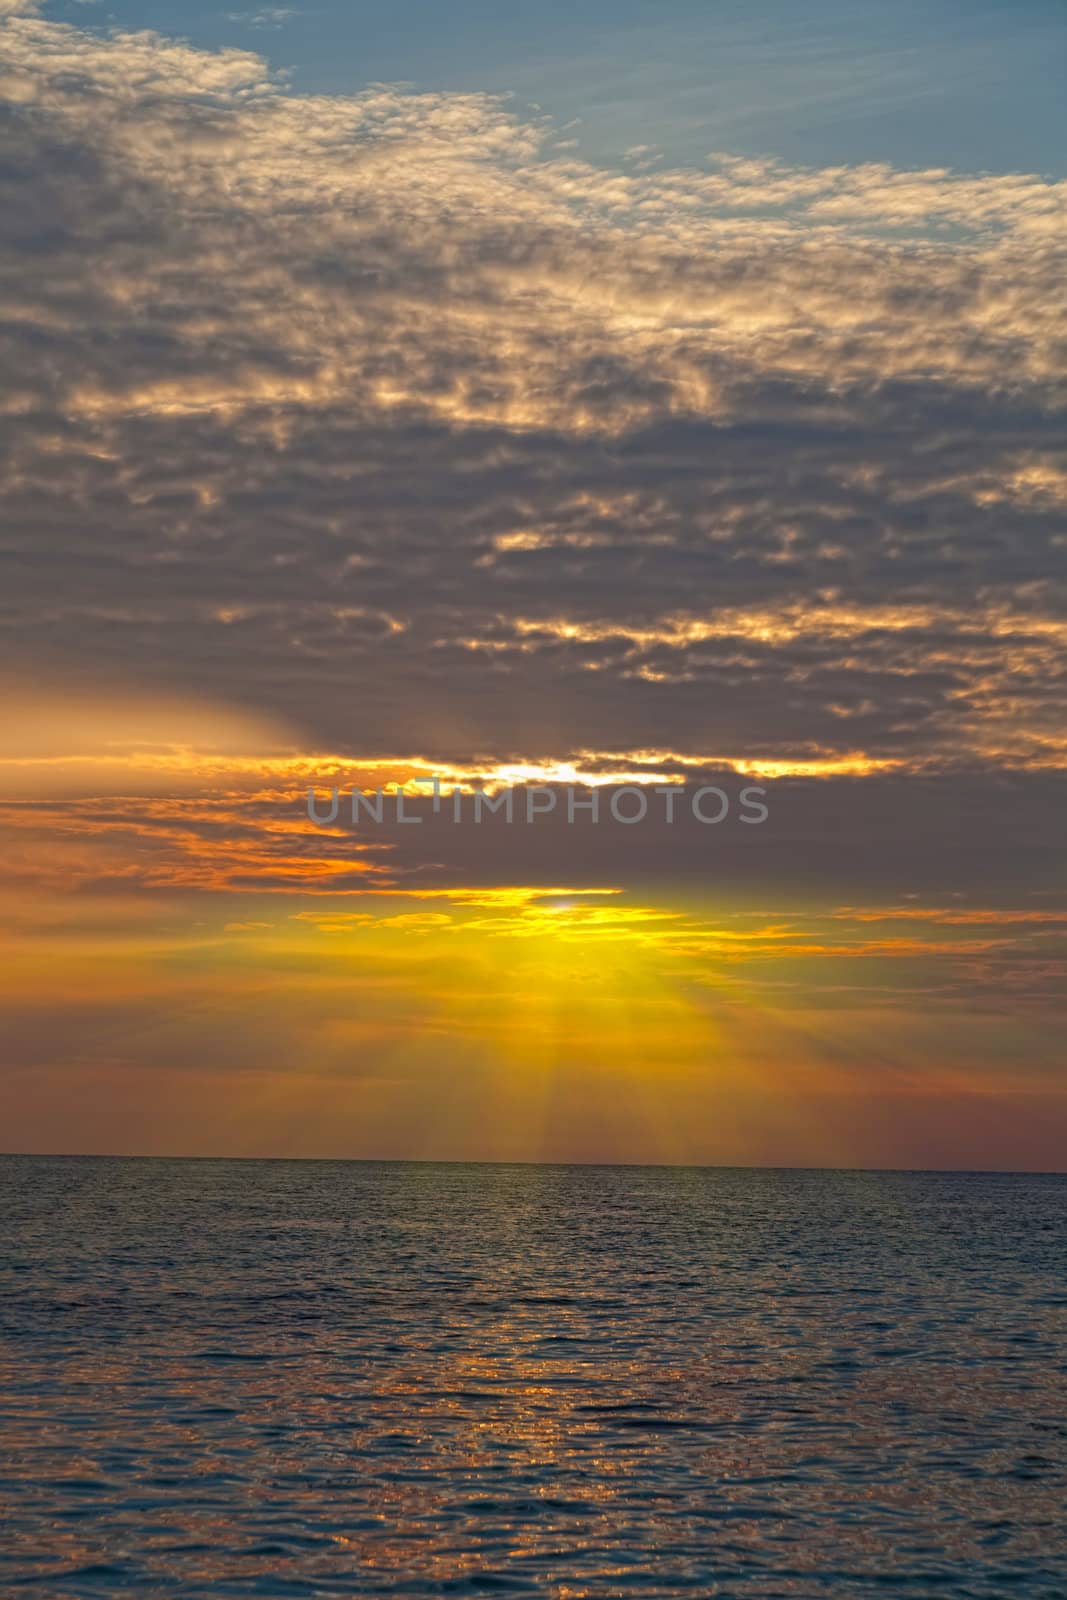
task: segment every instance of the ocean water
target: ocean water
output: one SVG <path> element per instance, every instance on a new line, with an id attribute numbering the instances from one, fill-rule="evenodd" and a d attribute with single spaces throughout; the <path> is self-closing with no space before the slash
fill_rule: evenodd
<path id="1" fill-rule="evenodd" d="M 3 1157 L 0 1161 L 0 1591 L 23 1596 L 427 1596 L 450 1595 L 836 1597 L 1062 1597 L 1067 1595 L 1066 1178 L 1047 1176 Z"/>

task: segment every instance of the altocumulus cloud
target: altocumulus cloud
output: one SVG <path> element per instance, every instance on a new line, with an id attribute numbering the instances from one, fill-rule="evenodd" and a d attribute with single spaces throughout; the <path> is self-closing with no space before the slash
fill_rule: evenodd
<path id="1" fill-rule="evenodd" d="M 698 772 L 756 760 L 812 772 L 1056 770 L 1063 765 L 1063 230 L 1066 188 L 1032 175 L 983 176 L 869 166 L 816 171 L 722 155 L 695 171 L 605 171 L 583 164 L 547 123 L 520 120 L 498 97 L 416 94 L 378 85 L 348 98 L 298 95 L 249 52 L 203 52 L 150 33 L 101 35 L 47 22 L 7 0 L 0 29 L 6 156 L 2 172 L 3 495 L 8 510 L 0 636 L 6 658 L 45 673 L 137 674 L 170 693 L 226 695 L 300 730 L 301 746 L 356 758 L 495 763 L 576 761 Z"/>

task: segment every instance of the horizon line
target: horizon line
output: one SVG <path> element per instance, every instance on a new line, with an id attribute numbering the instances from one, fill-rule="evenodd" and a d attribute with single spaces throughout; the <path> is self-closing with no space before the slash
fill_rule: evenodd
<path id="1" fill-rule="evenodd" d="M 488 1167 L 585 1168 L 715 1172 L 784 1172 L 862 1175 L 999 1176 L 1067 1178 L 1067 1168 L 891 1167 L 790 1164 L 758 1164 L 587 1160 L 544 1160 L 517 1158 L 458 1158 L 454 1157 L 271 1155 L 172 1154 L 132 1152 L 0 1151 L 0 1160 L 68 1160 L 192 1162 L 292 1163 Z"/>

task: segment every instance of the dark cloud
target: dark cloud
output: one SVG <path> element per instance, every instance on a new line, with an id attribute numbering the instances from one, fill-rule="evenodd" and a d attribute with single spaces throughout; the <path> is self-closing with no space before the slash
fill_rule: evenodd
<path id="1" fill-rule="evenodd" d="M 138 684 L 278 715 L 305 752 L 460 764 L 579 763 L 584 769 L 768 762 L 810 773 L 878 772 L 945 772 L 964 810 L 991 775 L 1062 767 L 1064 666 L 1063 187 L 1032 176 L 980 177 L 863 167 L 820 172 L 725 158 L 705 171 L 610 174 L 579 164 L 544 124 L 522 124 L 492 97 L 416 95 L 381 87 L 347 99 L 293 95 L 246 52 L 205 53 L 149 34 L 102 36 L 15 15 L 0 30 L 7 94 L 0 327 L 7 388 L 0 428 L 5 513 L 0 649 L 12 669 L 43 680 Z M 855 806 L 841 818 L 853 872 L 872 834 Z"/>

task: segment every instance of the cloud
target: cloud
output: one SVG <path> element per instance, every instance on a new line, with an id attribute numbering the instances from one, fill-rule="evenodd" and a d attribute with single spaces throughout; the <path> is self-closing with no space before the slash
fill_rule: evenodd
<path id="1" fill-rule="evenodd" d="M 261 8 L 255 10 L 226 13 L 228 20 L 240 23 L 246 23 L 249 27 L 268 30 L 280 28 L 297 14 L 292 8 L 274 6 Z"/>
<path id="2" fill-rule="evenodd" d="M 604 171 L 577 160 L 546 120 L 522 121 L 499 96 L 416 94 L 384 85 L 344 98 L 294 94 L 257 54 L 200 50 L 150 33 L 101 35 L 16 15 L 1 30 L 11 158 L 5 170 L 2 340 L 12 382 L 0 422 L 10 581 L 0 612 L 3 657 L 62 677 L 92 663 L 185 699 L 216 694 L 291 726 L 311 753 L 488 765 L 622 761 L 659 749 L 685 761 L 816 771 L 1062 766 L 1063 668 L 1062 240 L 1066 187 L 1034 176 L 897 171 L 881 164 L 816 170 L 722 154 L 704 170 Z"/>

